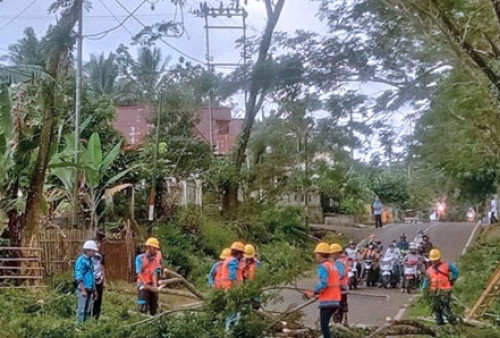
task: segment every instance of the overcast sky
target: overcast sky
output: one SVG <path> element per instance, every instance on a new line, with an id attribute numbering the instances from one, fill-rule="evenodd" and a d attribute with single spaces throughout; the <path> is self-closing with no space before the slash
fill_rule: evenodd
<path id="1" fill-rule="evenodd" d="M 176 12 L 175 6 L 168 0 L 92 0 L 92 10 L 85 12 L 84 23 L 84 34 L 88 35 L 98 33 L 118 25 L 117 21 L 109 12 L 106 7 L 121 21 L 125 19 L 128 14 L 119 4 L 120 3 L 131 11 L 143 3 L 136 13 L 137 18 L 146 25 L 174 19 Z M 23 30 L 31 25 L 39 36 L 43 35 L 50 24 L 55 22 L 55 16 L 48 13 L 47 9 L 54 0 L 3 0 L 0 4 L 0 48 L 4 49 L 22 37 Z M 321 31 L 326 31 L 325 26 L 315 17 L 319 3 L 309 0 L 287 0 L 277 30 L 292 32 L 298 29 Z M 187 34 L 178 39 L 172 38 L 166 39 L 169 43 L 198 60 L 205 61 L 205 35 L 203 20 L 188 12 L 192 9 L 198 9 L 199 0 L 187 0 L 184 10 L 185 22 Z M 111 32 L 100 40 L 94 40 L 86 39 L 84 43 L 84 58 L 88 59 L 90 54 L 104 52 L 114 51 L 120 43 L 129 44 L 131 40 L 131 35 L 140 31 L 143 27 L 131 17 L 123 26 Z M 224 31 L 217 30 L 211 34 L 212 48 L 212 54 L 216 62 L 238 62 L 240 58 L 240 51 L 235 49 L 234 41 L 241 36 L 241 32 L 236 30 Z M 260 34 L 264 27 L 266 17 L 263 1 L 250 0 L 246 7 L 249 13 L 248 22 L 248 35 L 254 35 Z M 212 20 L 215 25 L 233 25 L 241 23 L 237 18 L 219 18 Z M 181 55 L 161 42 L 157 42 L 158 47 L 162 48 L 165 54 L 176 59 Z M 219 1 L 207 1 L 215 7 L 219 7 Z M 177 10 L 177 18 L 180 19 L 180 12 Z M 152 2 L 155 8 L 151 9 Z M 223 2 L 229 4 L 229 0 Z"/>
<path id="2" fill-rule="evenodd" d="M 125 6 L 130 11 L 138 10 L 134 14 L 145 25 L 176 19 L 180 20 L 180 11 L 168 0 L 91 0 L 92 8 L 84 13 L 84 35 L 90 35 L 102 32 L 115 27 L 129 15 L 120 5 Z M 0 55 L 6 52 L 7 47 L 21 38 L 26 27 L 32 26 L 39 37 L 44 35 L 49 25 L 55 23 L 57 16 L 48 13 L 48 8 L 54 0 L 0 0 Z M 286 0 L 284 8 L 276 31 L 294 32 L 299 29 L 327 34 L 327 27 L 316 16 L 320 2 L 310 0 Z M 166 38 L 166 42 L 195 59 L 205 62 L 205 35 L 203 19 L 193 16 L 191 10 L 199 8 L 200 0 L 187 0 L 183 11 L 185 19 L 186 34 L 179 38 Z M 130 17 L 123 25 L 105 35 L 89 37 L 84 40 L 84 60 L 88 60 L 91 54 L 107 53 L 115 50 L 121 44 L 130 45 L 131 36 L 142 30 L 142 25 Z M 213 30 L 210 37 L 211 43 L 211 55 L 216 63 L 228 63 L 241 62 L 241 50 L 236 48 L 235 40 L 241 37 L 241 31 L 235 30 L 224 31 L 220 30 Z M 262 33 L 266 20 L 264 1 L 249 0 L 246 8 L 249 13 L 247 35 L 256 36 Z M 357 89 L 368 95 L 378 93 L 385 88 L 377 84 L 350 84 L 350 88 Z M 173 63 L 182 55 L 162 42 L 158 41 L 157 46 L 161 48 L 165 56 L 170 56 Z M 219 17 L 210 21 L 215 25 L 237 25 L 241 23 L 238 18 Z M 237 97 L 232 100 L 235 105 L 234 113 L 241 118 L 243 112 L 242 97 Z M 393 126 L 397 129 L 406 128 L 400 116 L 394 116 Z M 208 4 L 219 8 L 220 1 L 208 0 Z M 130 50 L 134 55 L 138 46 L 130 46 Z M 372 147 L 378 148 L 376 140 L 372 139 Z M 316 117 L 326 116 L 321 112 L 317 112 Z M 230 0 L 225 0 L 224 4 L 229 4 Z"/>

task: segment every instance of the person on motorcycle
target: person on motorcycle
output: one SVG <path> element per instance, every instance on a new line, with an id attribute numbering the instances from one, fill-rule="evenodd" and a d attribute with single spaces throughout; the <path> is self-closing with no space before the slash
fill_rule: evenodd
<path id="1" fill-rule="evenodd" d="M 432 243 L 431 243 L 428 235 L 424 234 L 422 238 L 422 242 L 420 245 L 423 251 L 423 255 L 426 256 L 428 256 L 432 248 L 434 247 Z"/>
<path id="2" fill-rule="evenodd" d="M 418 253 L 418 248 L 416 244 L 412 242 L 409 247 L 409 252 L 406 256 L 403 261 L 403 266 L 408 263 L 411 262 L 417 262 L 417 271 L 423 271 L 423 264 L 424 260 L 422 255 Z M 402 291 L 404 291 L 404 288 L 402 284 L 401 292 Z"/>
<path id="3" fill-rule="evenodd" d="M 379 241 L 375 235 L 373 233 L 371 236 L 370 234 L 368 245 L 370 245 L 377 246 L 379 242 Z"/>
<path id="4" fill-rule="evenodd" d="M 467 212 L 466 215 L 467 221 L 472 223 L 475 222 L 475 218 L 476 214 L 474 208 L 472 207 L 470 207 Z"/>
<path id="5" fill-rule="evenodd" d="M 457 320 L 450 307 L 451 292 L 454 282 L 459 277 L 459 272 L 457 268 L 454 264 L 442 261 L 440 250 L 435 248 L 430 251 L 429 256 L 432 265 L 426 270 L 426 277 L 422 285 L 422 289 L 424 290 L 428 288 L 432 299 L 431 308 L 436 320 L 436 325 L 444 325 L 443 315 L 447 318 L 448 322 L 453 325 L 457 324 Z"/>
<path id="6" fill-rule="evenodd" d="M 393 266 L 393 271 L 395 275 L 399 277 L 400 272 L 399 265 L 399 250 L 394 242 L 390 243 L 388 248 L 386 251 L 384 256 L 382 260 L 387 261 L 391 261 Z M 383 286 L 382 285 L 382 276 L 380 276 L 380 280 L 379 287 Z"/>
<path id="7" fill-rule="evenodd" d="M 497 216 L 497 202 L 494 196 L 491 197 L 490 208 L 490 224 L 493 224 L 497 222 L 498 221 Z"/>
<path id="8" fill-rule="evenodd" d="M 345 250 L 345 252 L 348 258 L 353 259 L 355 262 L 357 258 L 357 252 L 356 243 L 352 240 L 350 240 L 348 244 L 348 246 Z"/>
<path id="9" fill-rule="evenodd" d="M 406 240 L 406 234 L 404 233 L 403 232 L 400 236 L 400 240 L 397 244 L 398 249 L 401 250 L 409 250 L 409 244 Z"/>

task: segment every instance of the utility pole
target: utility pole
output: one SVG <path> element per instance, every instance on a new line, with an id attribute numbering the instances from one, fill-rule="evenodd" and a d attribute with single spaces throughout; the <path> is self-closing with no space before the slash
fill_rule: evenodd
<path id="1" fill-rule="evenodd" d="M 162 106 L 162 101 L 163 91 L 161 91 L 160 94 L 158 111 L 157 112 L 157 117 L 155 135 L 155 148 L 153 156 L 153 170 L 152 185 L 149 198 L 148 209 L 148 219 L 150 222 L 154 220 L 156 193 L 156 188 L 158 172 L 158 166 L 159 144 L 159 135 L 161 118 Z"/>
<path id="2" fill-rule="evenodd" d="M 218 66 L 223 67 L 235 68 L 243 66 L 245 77 L 247 77 L 247 67 L 248 59 L 246 35 L 246 19 L 248 15 L 247 11 L 239 5 L 239 0 L 236 3 L 224 8 L 222 1 L 219 7 L 209 7 L 207 3 L 200 3 L 200 9 L 194 12 L 199 17 L 203 17 L 205 22 L 206 52 L 206 63 L 208 73 L 213 73 L 214 67 Z M 243 45 L 243 50 L 241 54 L 244 63 L 214 63 L 210 50 L 210 30 L 242 30 Z M 233 17 L 237 17 L 241 18 L 241 24 L 237 25 L 210 25 L 210 18 L 216 18 L 221 16 L 229 18 Z M 213 134 L 213 93 L 210 89 L 208 101 L 210 136 L 210 142 L 212 149 L 214 145 Z M 247 107 L 247 89 L 245 88 L 244 96 L 245 104 L 245 111 Z"/>
<path id="3" fill-rule="evenodd" d="M 80 133 L 81 98 L 82 94 L 82 80 L 83 36 L 83 0 L 79 0 L 79 11 L 77 40 L 76 71 L 76 84 L 75 107 L 75 152 L 74 156 L 75 160 L 75 182 L 74 193 L 73 220 L 73 224 L 76 225 L 78 218 L 78 203 L 77 203 L 79 184 L 79 155 Z"/>

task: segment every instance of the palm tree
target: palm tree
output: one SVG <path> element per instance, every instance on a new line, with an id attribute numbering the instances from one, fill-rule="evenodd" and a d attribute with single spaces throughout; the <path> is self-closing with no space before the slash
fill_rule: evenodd
<path id="1" fill-rule="evenodd" d="M 119 77 L 118 86 L 118 94 L 117 101 L 124 104 L 137 103 L 144 103 L 149 105 L 158 100 L 160 89 L 165 80 L 164 75 L 168 61 L 168 58 L 163 57 L 161 50 L 158 48 L 143 47 L 138 50 L 138 55 L 136 61 L 131 57 L 127 50 L 122 50 L 118 52 L 120 56 L 121 68 L 124 77 Z"/>
<path id="2" fill-rule="evenodd" d="M 43 43 L 41 39 L 38 39 L 32 27 L 27 27 L 24 32 L 24 37 L 15 43 L 8 47 L 8 54 L 1 57 L 0 59 L 9 63 L 16 66 L 23 65 L 30 65 L 43 66 L 45 62 L 42 49 L 42 45 Z"/>
<path id="3" fill-rule="evenodd" d="M 118 75 L 118 65 L 116 62 L 116 54 L 110 52 L 107 58 L 102 52 L 99 56 L 91 55 L 91 58 L 89 62 L 85 64 L 84 68 L 90 88 L 97 95 L 107 95 L 114 96 L 116 87 L 115 85 Z"/>

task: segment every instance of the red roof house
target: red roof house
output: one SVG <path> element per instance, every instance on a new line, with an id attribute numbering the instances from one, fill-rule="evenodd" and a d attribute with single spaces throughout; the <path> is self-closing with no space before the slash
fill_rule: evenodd
<path id="1" fill-rule="evenodd" d="M 213 107 L 211 112 L 212 118 L 212 127 L 210 127 L 210 109 L 206 107 L 199 110 L 196 114 L 195 129 L 195 135 L 210 145 L 211 141 L 216 155 L 225 155 L 230 154 L 243 125 L 243 119 L 236 119 L 231 117 L 231 109 L 223 107 Z M 134 147 L 142 144 L 145 138 L 154 126 L 151 123 L 150 111 L 147 106 L 130 106 L 126 107 L 117 107 L 115 113 L 114 128 L 123 134 L 126 140 L 127 146 Z"/>

